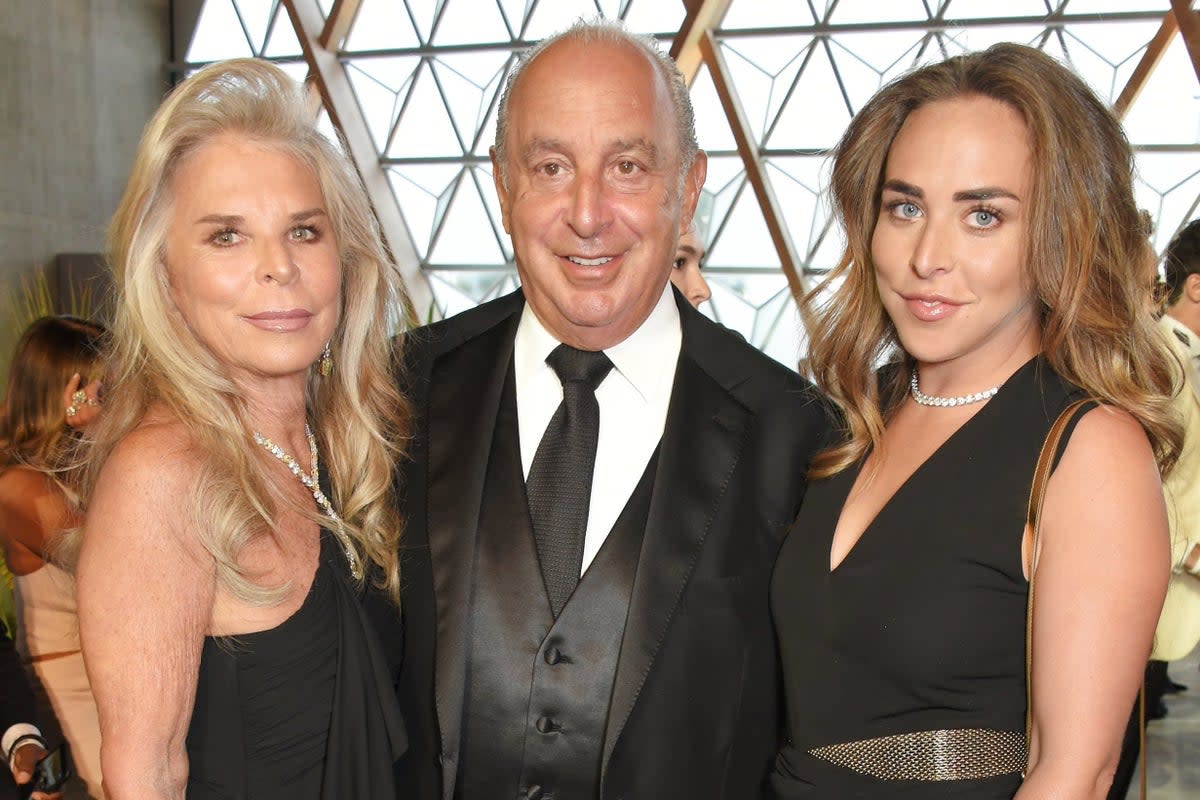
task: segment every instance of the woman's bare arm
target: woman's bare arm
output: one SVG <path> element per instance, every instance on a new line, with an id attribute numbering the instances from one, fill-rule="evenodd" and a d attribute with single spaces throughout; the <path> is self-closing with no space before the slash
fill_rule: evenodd
<path id="1" fill-rule="evenodd" d="M 89 507 L 78 569 L 77 589 L 81 636 L 87 670 L 99 712 L 102 737 L 101 759 L 105 790 L 110 800 L 178 800 L 184 796 L 188 768 L 185 741 L 193 705 L 203 640 L 210 623 L 215 591 L 215 568 L 185 516 L 186 500 L 193 488 L 194 470 L 173 426 L 150 426 L 134 432 L 119 445 L 106 463 Z"/>
<path id="2" fill-rule="evenodd" d="M 1029 776 L 1017 796 L 1020 800 L 1105 798 L 1119 757 L 1122 736 L 1140 685 L 1166 589 L 1170 564 L 1169 537 L 1161 482 L 1148 440 L 1138 423 L 1127 413 L 1110 408 L 1093 409 L 1081 419 L 1048 486 L 1042 520 L 1034 612 L 1033 671 L 1034 725 Z"/>

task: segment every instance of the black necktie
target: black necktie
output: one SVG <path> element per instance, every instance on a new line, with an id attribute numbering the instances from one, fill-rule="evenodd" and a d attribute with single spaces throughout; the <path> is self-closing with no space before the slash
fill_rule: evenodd
<path id="1" fill-rule="evenodd" d="M 537 449 L 526 484 L 529 507 L 540 565 L 553 613 L 557 617 L 579 581 L 599 427 L 599 408 L 594 391 L 614 366 L 603 352 L 580 351 L 562 343 L 545 360 L 556 372 L 563 386 L 563 399 L 550 421 Z"/>

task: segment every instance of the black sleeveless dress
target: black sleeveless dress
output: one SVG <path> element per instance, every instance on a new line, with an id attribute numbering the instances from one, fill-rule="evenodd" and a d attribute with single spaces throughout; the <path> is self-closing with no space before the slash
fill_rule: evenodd
<path id="1" fill-rule="evenodd" d="M 195 704 L 187 738 L 189 800 L 339 800 L 353 797 L 394 798 L 393 765 L 406 748 L 407 740 L 389 672 L 375 632 L 362 609 L 349 578 L 345 556 L 330 533 L 323 531 L 320 560 L 308 595 L 294 614 L 273 629 L 232 637 L 208 637 L 203 644 Z"/>
<path id="2" fill-rule="evenodd" d="M 976 800 L 1011 798 L 1020 785 L 1020 772 L 966 780 L 901 780 L 872 777 L 836 763 L 821 747 L 914 732 L 983 728 L 1023 737 L 1025 708 L 1025 621 L 1028 584 L 1023 575 L 1020 553 L 1027 502 L 1036 461 L 1048 430 L 1062 410 L 1081 395 L 1036 357 L 1022 367 L 898 489 L 837 568 L 829 570 L 831 544 L 841 510 L 858 473 L 857 467 L 810 485 L 792 533 L 785 540 L 773 575 L 771 597 L 783 668 L 789 737 L 775 761 L 769 798 L 968 798 Z M 1084 406 L 1064 433 L 1062 451 Z"/>

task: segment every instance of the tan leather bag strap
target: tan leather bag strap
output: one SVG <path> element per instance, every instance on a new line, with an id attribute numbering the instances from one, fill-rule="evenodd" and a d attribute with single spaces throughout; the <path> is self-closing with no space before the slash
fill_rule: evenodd
<path id="1" fill-rule="evenodd" d="M 1040 519 L 1047 486 L 1056 454 L 1066 427 L 1079 409 L 1091 401 L 1086 399 L 1074 402 L 1061 413 L 1050 429 L 1039 455 L 1031 488 L 1027 511 L 1027 530 L 1030 534 L 1029 571 L 1029 587 L 1027 607 L 1025 672 L 1026 676 L 1027 706 L 1025 731 L 1027 748 L 1031 743 L 1033 716 L 1032 667 L 1033 619 L 1035 591 L 1035 580 L 1040 532 Z M 1146 799 L 1146 758 L 1144 713 L 1145 709 L 1145 686 L 1143 682 L 1139 692 L 1140 782 L 1140 798 Z"/>

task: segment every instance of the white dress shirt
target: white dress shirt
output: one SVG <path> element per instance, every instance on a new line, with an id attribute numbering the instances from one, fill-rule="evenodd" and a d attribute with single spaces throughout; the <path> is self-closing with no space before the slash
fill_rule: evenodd
<path id="1" fill-rule="evenodd" d="M 600 423 L 582 565 L 584 572 L 604 542 L 637 485 L 663 433 L 682 337 L 678 310 L 669 282 L 646 321 L 625 340 L 604 352 L 615 365 L 595 392 L 600 411 Z M 545 359 L 560 343 L 545 327 L 526 303 L 514 342 L 514 371 L 523 475 L 527 479 L 542 435 L 563 397 L 561 382 Z"/>

